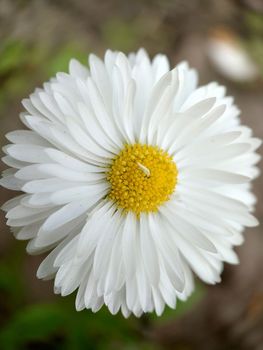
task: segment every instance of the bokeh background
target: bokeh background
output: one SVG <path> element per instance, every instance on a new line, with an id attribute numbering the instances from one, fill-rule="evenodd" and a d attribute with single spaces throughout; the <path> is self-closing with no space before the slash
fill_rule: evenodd
<path id="1" fill-rule="evenodd" d="M 172 66 L 182 60 L 188 60 L 192 66 L 199 70 L 201 85 L 215 80 L 227 86 L 229 95 L 233 95 L 242 112 L 242 121 L 254 129 L 256 136 L 263 138 L 263 0 L 152 0 L 135 0 L 131 1 L 111 0 L 0 0 L 0 145 L 6 144 L 4 133 L 22 127 L 17 116 L 23 110 L 20 101 L 58 71 L 67 71 L 69 59 L 73 56 L 86 64 L 88 54 L 92 52 L 102 56 L 107 47 L 128 52 L 144 46 L 151 55 L 161 51 L 168 55 Z M 0 349 L 106 349 L 141 350 L 154 349 L 263 350 L 263 244 L 262 227 L 247 230 L 245 244 L 237 249 L 240 259 L 240 266 L 225 265 L 222 284 L 210 287 L 198 282 L 193 296 L 185 303 L 179 303 L 175 311 L 167 308 L 163 316 L 158 318 L 153 314 L 138 319 L 131 317 L 126 320 L 121 315 L 113 316 L 104 307 L 96 315 L 87 310 L 77 313 L 74 308 L 74 295 L 65 298 L 54 296 L 52 283 L 40 281 L 35 277 L 36 269 L 43 257 L 25 255 L 25 242 L 16 241 L 6 226 L 3 212 L 0 219 L 1 236 L 0 245 Z M 255 182 L 254 190 L 258 196 L 257 217 L 261 220 L 263 216 L 263 178 Z M 14 194 L 9 191 L 1 189 L 1 205 Z"/>

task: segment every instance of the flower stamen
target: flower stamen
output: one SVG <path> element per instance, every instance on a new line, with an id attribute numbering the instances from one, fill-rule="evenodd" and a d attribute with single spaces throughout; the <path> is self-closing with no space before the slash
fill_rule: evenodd
<path id="1" fill-rule="evenodd" d="M 139 162 L 137 162 L 137 163 L 139 167 L 148 178 L 150 175 L 151 174 L 149 169 Z"/>

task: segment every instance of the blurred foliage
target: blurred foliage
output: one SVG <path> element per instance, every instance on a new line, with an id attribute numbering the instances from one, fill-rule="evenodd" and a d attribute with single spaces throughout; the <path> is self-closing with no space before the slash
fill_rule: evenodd
<path id="1" fill-rule="evenodd" d="M 75 58 L 84 63 L 87 63 L 87 53 L 80 50 L 78 46 L 72 43 L 60 47 L 55 51 L 49 47 L 41 46 L 34 46 L 22 41 L 8 39 L 0 44 L 0 81 L 1 85 L 0 96 L 0 110 L 18 96 L 30 93 L 30 89 L 37 83 L 47 79 L 54 75 L 60 71 L 68 71 L 68 65 L 71 58 Z"/>
<path id="2" fill-rule="evenodd" d="M 21 75 L 20 73 L 24 66 L 27 60 L 26 55 L 26 47 L 22 42 L 16 41 L 7 40 L 6 42 L 0 44 L 0 81 L 1 85 L 0 102 L 0 110 L 6 101 L 6 100 L 17 94 L 25 88 L 25 82 L 26 84 L 25 76 Z"/>
<path id="3" fill-rule="evenodd" d="M 261 75 L 263 78 L 263 58 L 262 60 L 263 54 L 263 15 L 260 13 L 250 11 L 246 11 L 244 14 L 244 24 L 247 31 L 248 35 L 246 42 L 246 47 L 251 56 L 257 64 L 260 70 Z"/>
<path id="4" fill-rule="evenodd" d="M 1 57 L 0 64 L 0 75 L 4 75 L 17 68 L 23 66 L 26 60 L 26 54 L 25 56 L 26 50 L 25 46 L 22 42 L 18 41 L 8 41 L 1 46 L 0 53 Z"/>
<path id="5" fill-rule="evenodd" d="M 68 71 L 68 67 L 70 59 L 74 58 L 78 60 L 83 64 L 87 64 L 87 52 L 82 51 L 82 50 L 75 45 L 73 44 L 68 44 L 68 45 L 61 47 L 55 54 L 50 57 L 47 65 L 45 65 L 45 72 L 47 76 L 54 76 L 58 71 L 66 72 Z"/>
<path id="6" fill-rule="evenodd" d="M 155 349 L 159 348 L 148 342 L 143 338 L 144 326 L 142 321 L 133 317 L 126 319 L 120 314 L 113 316 L 104 306 L 98 313 L 94 314 L 87 310 L 77 313 L 74 308 L 74 297 L 69 297 L 53 303 L 40 304 L 34 304 L 18 307 L 0 332 L 0 348 L 4 350 L 29 349 L 42 349 L 46 345 L 48 349 L 66 349 L 70 350 L 77 349 L 92 349 L 97 350 L 110 349 L 136 349 L 140 350 Z M 152 314 L 144 316 L 143 321 L 146 319 L 147 326 L 162 323 L 172 317 L 178 317 L 190 309 L 195 302 L 201 297 L 202 292 L 198 291 L 188 302 L 179 304 L 176 311 L 167 308 L 163 316 L 158 318 Z"/>
<path id="7" fill-rule="evenodd" d="M 260 73 L 263 78 L 263 59 L 262 61 L 263 53 L 263 39 L 261 38 L 257 38 L 255 37 L 249 41 L 248 46 L 247 44 L 251 56 L 257 64 L 260 70 Z"/>
<path id="8" fill-rule="evenodd" d="M 109 45 L 108 46 L 114 49 L 120 49 L 118 50 L 128 51 L 132 50 L 136 43 L 140 42 L 142 34 L 139 27 L 132 25 L 128 22 L 126 22 L 118 18 L 115 18 L 105 22 L 102 27 L 102 33 L 105 40 Z"/>
<path id="9" fill-rule="evenodd" d="M 87 311 L 77 314 L 72 305 L 64 303 L 53 303 L 51 304 L 35 304 L 23 307 L 15 313 L 0 333 L 0 341 L 1 349 L 23 349 L 34 345 L 37 349 L 45 344 L 51 349 L 110 349 L 114 349 L 114 344 L 132 342 L 133 336 L 135 329 L 131 322 L 123 322 L 122 318 L 118 316 L 114 317 L 103 311 L 94 315 Z"/>
<path id="10" fill-rule="evenodd" d="M 261 37 L 262 39 L 263 35 L 263 15 L 259 13 L 255 12 L 254 12 L 249 11 L 245 12 L 245 23 L 248 27 L 251 34 L 253 34 L 253 36 L 257 35 Z"/>
<path id="11" fill-rule="evenodd" d="M 170 35 L 161 25 L 162 17 L 153 13 L 147 16 L 143 13 L 132 20 L 125 20 L 119 17 L 114 17 L 107 20 L 102 24 L 101 29 L 102 38 L 105 43 L 105 46 L 110 48 L 127 52 L 134 51 L 141 47 L 146 47 L 154 52 L 155 52 L 158 47 L 158 52 L 162 51 L 166 51 L 170 44 Z M 176 35 L 176 29 L 172 34 L 173 39 Z"/>

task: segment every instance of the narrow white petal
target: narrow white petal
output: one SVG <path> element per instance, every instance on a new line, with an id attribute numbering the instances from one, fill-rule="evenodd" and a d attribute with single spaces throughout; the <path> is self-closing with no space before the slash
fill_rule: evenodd
<path id="1" fill-rule="evenodd" d="M 157 251 L 158 248 L 155 245 L 151 233 L 150 229 L 147 215 L 141 215 L 140 220 L 140 246 L 142 258 L 149 282 L 154 286 L 158 284 L 160 276 L 159 265 L 159 261 Z"/>
<path id="2" fill-rule="evenodd" d="M 84 201 L 80 201 L 76 202 L 72 202 L 67 204 L 49 216 L 41 228 L 45 231 L 51 231 L 67 223 L 76 218 L 82 214 L 86 211 L 87 211 L 89 204 L 88 204 Z"/>
<path id="3" fill-rule="evenodd" d="M 88 76 L 89 72 L 88 69 L 77 60 L 75 59 L 71 59 L 69 65 L 69 70 L 70 74 L 74 76 L 75 77 L 79 77 L 83 79 L 84 79 Z"/>
<path id="4" fill-rule="evenodd" d="M 5 176 L 0 179 L 0 185 L 3 186 L 3 187 L 11 190 L 20 191 L 25 183 L 22 179 L 19 179 L 13 175 L 7 175 L 9 176 Z"/>
<path id="5" fill-rule="evenodd" d="M 26 144 L 42 146 L 46 147 L 50 147 L 50 143 L 48 143 L 48 142 L 33 131 L 27 130 L 18 130 L 7 133 L 5 136 L 11 142 L 15 144 Z"/>
<path id="6" fill-rule="evenodd" d="M 135 263 L 134 265 L 134 260 L 136 256 L 136 246 L 137 248 L 136 241 L 137 241 L 139 237 L 138 238 L 139 233 L 136 227 L 136 218 L 134 213 L 128 212 L 126 215 L 124 224 L 123 229 L 123 235 L 122 244 L 121 248 L 123 252 L 124 265 L 125 269 L 126 277 L 128 279 L 133 277 L 135 273 L 136 267 Z"/>

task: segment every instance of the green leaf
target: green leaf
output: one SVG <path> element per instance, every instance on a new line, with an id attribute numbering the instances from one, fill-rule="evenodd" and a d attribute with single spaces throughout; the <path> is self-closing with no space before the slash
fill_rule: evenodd
<path id="1" fill-rule="evenodd" d="M 129 51 L 134 49 L 137 45 L 135 44 L 139 41 L 139 35 L 138 31 L 135 26 L 130 23 L 128 23 L 119 19 L 115 18 L 105 22 L 102 28 L 102 33 L 103 37 L 106 42 L 107 46 L 111 47 L 112 49 L 116 49 L 125 51 Z"/>
<path id="2" fill-rule="evenodd" d="M 19 311 L 9 322 L 6 326 L 0 333 L 0 349 L 20 349 L 26 344 L 33 341 L 39 341 L 47 339 L 53 335 L 58 334 L 58 332 L 63 326 L 66 320 L 64 312 L 56 305 L 43 304 L 39 305 L 32 305 Z"/>
<path id="3" fill-rule="evenodd" d="M 23 65 L 26 59 L 26 51 L 27 53 L 26 47 L 24 43 L 20 41 L 10 41 L 12 40 L 5 42 L 0 46 L 0 75 L 4 74 L 14 69 Z"/>
<path id="4" fill-rule="evenodd" d="M 46 70 L 48 75 L 51 76 L 55 75 L 58 72 L 68 72 L 68 68 L 70 59 L 74 58 L 78 60 L 84 64 L 87 64 L 87 53 L 86 53 L 73 45 L 69 45 L 65 47 L 63 47 L 51 58 L 49 63 L 47 64 L 46 65 Z"/>

